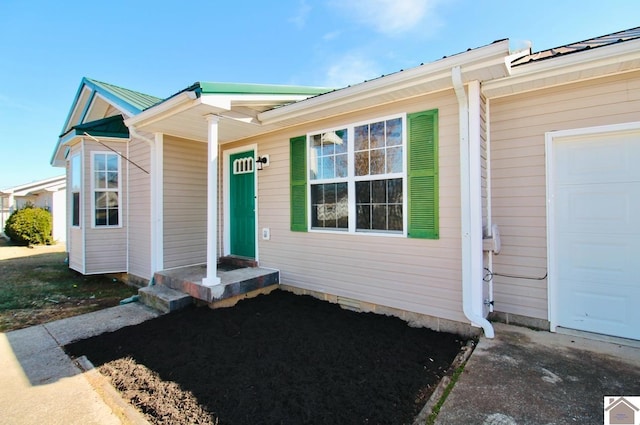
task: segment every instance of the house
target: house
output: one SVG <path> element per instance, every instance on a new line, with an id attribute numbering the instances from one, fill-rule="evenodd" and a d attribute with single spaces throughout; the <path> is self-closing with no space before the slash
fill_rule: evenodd
<path id="1" fill-rule="evenodd" d="M 0 236 L 6 237 L 4 231 L 7 220 L 12 213 L 28 205 L 32 205 L 48 210 L 52 215 L 52 236 L 54 241 L 61 242 L 65 242 L 67 225 L 66 220 L 66 177 L 63 175 L 29 183 L 6 189 L 0 191 Z"/>
<path id="2" fill-rule="evenodd" d="M 261 276 L 251 284 L 230 284 L 218 268 L 219 259 L 238 258 L 251 260 L 256 269 L 277 270 L 276 281 L 283 289 L 314 295 L 349 308 L 399 316 L 414 324 L 472 335 L 481 328 L 487 336 L 494 336 L 490 318 L 556 331 L 567 328 L 640 340 L 640 315 L 632 304 L 640 295 L 640 280 L 631 266 L 640 249 L 638 167 L 633 166 L 640 158 L 640 29 L 636 28 L 541 52 L 510 51 L 508 39 L 341 89 L 310 87 L 198 82 L 163 100 L 84 78 L 53 155 L 52 165 L 66 167 L 69 184 L 70 267 L 83 273 L 125 272 L 134 281 L 165 283 L 208 303 L 262 289 Z M 183 284 L 166 283 L 181 270 L 189 276 Z"/>
<path id="3" fill-rule="evenodd" d="M 620 424 L 635 425 L 636 423 L 635 418 L 636 412 L 640 411 L 640 409 L 632 404 L 624 397 L 616 398 L 610 398 L 609 403 L 605 408 L 605 415 L 607 415 L 609 424 Z"/>

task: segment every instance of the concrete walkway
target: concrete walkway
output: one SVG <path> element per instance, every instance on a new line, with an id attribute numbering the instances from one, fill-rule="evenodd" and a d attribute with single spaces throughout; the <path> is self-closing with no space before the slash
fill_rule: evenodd
<path id="1" fill-rule="evenodd" d="M 140 414 L 121 400 L 113 388 L 106 384 L 96 370 L 85 372 L 66 355 L 61 347 L 71 342 L 139 323 L 158 316 L 157 312 L 137 303 L 132 303 L 24 329 L 0 334 L 0 423 L 17 425 L 26 424 L 85 424 L 137 424 L 147 423 Z"/>
<path id="2" fill-rule="evenodd" d="M 604 396 L 640 396 L 640 349 L 637 341 L 621 341 L 631 343 L 634 347 L 620 344 L 613 339 L 606 342 L 500 324 L 495 324 L 496 339 L 481 338 L 458 381 L 444 404 L 435 423 L 442 425 L 487 425 L 602 424 L 604 417 Z M 640 413 L 636 423 L 640 423 Z"/>

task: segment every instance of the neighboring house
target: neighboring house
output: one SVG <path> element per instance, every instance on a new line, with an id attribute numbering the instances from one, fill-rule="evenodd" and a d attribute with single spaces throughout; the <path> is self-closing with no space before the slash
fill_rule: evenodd
<path id="1" fill-rule="evenodd" d="M 66 178 L 64 175 L 34 182 L 6 189 L 0 191 L 0 235 L 6 237 L 4 231 L 7 220 L 12 212 L 22 208 L 29 204 L 48 210 L 52 215 L 52 236 L 55 242 L 65 242 L 67 225 L 66 218 Z"/>
<path id="2" fill-rule="evenodd" d="M 633 304 L 640 296 L 640 279 L 632 268 L 640 248 L 640 187 L 637 163 L 640 159 L 640 29 L 634 29 L 534 54 L 528 50 L 511 52 L 508 39 L 342 89 L 199 82 L 163 100 L 84 78 L 53 156 L 52 165 L 67 167 L 70 209 L 70 267 L 84 273 L 127 272 L 131 278 L 146 283 L 158 272 L 207 264 L 184 290 L 207 302 L 216 301 L 226 290 L 216 271 L 219 257 L 236 256 L 255 260 L 262 267 L 277 269 L 283 288 L 310 294 L 360 310 L 391 314 L 434 329 L 473 333 L 472 323 L 493 337 L 489 314 L 499 319 L 549 329 L 568 328 L 640 340 L 640 312 Z"/>

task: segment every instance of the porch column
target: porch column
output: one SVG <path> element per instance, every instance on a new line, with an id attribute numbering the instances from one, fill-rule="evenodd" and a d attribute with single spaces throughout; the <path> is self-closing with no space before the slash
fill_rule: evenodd
<path id="1" fill-rule="evenodd" d="M 212 286 L 220 284 L 220 280 L 217 276 L 217 245 L 218 215 L 218 151 L 219 144 L 218 139 L 218 131 L 219 117 L 211 114 L 206 116 L 208 124 L 208 158 L 207 185 L 207 269 L 206 276 L 203 280 L 202 284 L 206 286 Z"/>

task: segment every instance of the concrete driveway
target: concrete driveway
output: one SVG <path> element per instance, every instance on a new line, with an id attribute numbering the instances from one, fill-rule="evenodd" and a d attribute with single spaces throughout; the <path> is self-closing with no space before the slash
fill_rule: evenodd
<path id="1" fill-rule="evenodd" d="M 489 425 L 604 424 L 604 396 L 640 396 L 640 342 L 611 339 L 600 341 L 500 324 L 495 324 L 496 338 L 480 340 L 458 381 L 443 406 L 435 424 L 446 425 Z M 639 414 L 634 424 L 640 424 Z"/>

